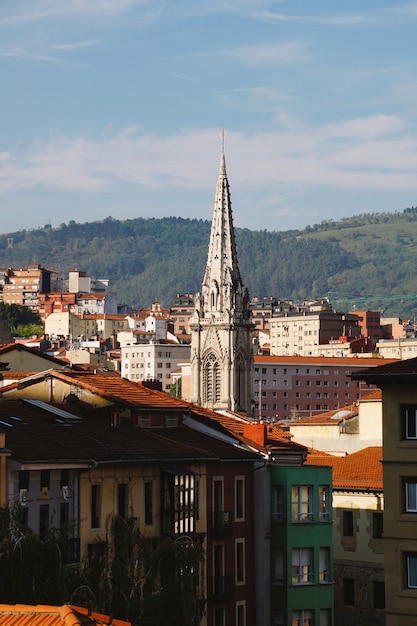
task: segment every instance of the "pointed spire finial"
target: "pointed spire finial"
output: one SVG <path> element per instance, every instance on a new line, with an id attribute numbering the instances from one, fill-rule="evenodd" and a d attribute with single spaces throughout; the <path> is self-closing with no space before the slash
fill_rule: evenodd
<path id="1" fill-rule="evenodd" d="M 226 134 L 224 128 L 225 127 L 222 127 L 222 131 L 220 135 L 221 141 L 222 150 L 222 154 L 224 154 L 225 150 L 225 138 Z"/>

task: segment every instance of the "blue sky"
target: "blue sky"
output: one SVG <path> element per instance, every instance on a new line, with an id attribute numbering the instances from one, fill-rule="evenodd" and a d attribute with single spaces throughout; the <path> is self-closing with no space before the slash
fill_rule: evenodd
<path id="1" fill-rule="evenodd" d="M 225 148 L 235 225 L 255 230 L 287 230 L 365 212 L 400 211 L 417 203 L 417 2 L 375 0 L 342 2 L 319 0 L 209 0 L 1 0 L 0 9 L 0 233 L 70 222 L 91 222 L 111 216 L 117 219 L 172 216 L 211 219 L 220 159 L 222 126 L 226 131 Z"/>

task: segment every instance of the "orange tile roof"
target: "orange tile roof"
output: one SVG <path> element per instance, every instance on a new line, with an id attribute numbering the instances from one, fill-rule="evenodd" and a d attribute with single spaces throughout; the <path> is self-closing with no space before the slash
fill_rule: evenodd
<path id="1" fill-rule="evenodd" d="M 374 389 L 364 392 L 362 392 L 362 396 L 360 398 L 360 402 L 375 401 L 382 401 L 382 391 L 379 389 Z"/>
<path id="2" fill-rule="evenodd" d="M 383 487 L 382 456 L 382 447 L 378 446 L 368 447 L 343 457 L 327 454 L 323 452 L 314 450 L 310 450 L 306 463 L 308 465 L 318 465 L 331 466 L 333 470 L 333 489 L 363 491 L 381 491 Z"/>
<path id="3" fill-rule="evenodd" d="M 220 413 L 205 408 L 198 405 L 190 405 L 194 417 L 199 418 L 224 431 L 229 433 L 247 445 L 260 451 L 283 449 L 301 450 L 305 448 L 303 445 L 292 441 L 292 435 L 288 431 L 284 431 L 279 425 L 258 423 L 244 416 L 230 412 L 228 414 Z M 260 428 L 264 434 L 263 444 L 259 444 L 260 440 L 258 436 Z M 253 437 L 249 437 L 250 431 L 247 426 L 254 427 L 254 432 Z"/>
<path id="4" fill-rule="evenodd" d="M 358 416 L 358 407 L 356 405 L 350 405 L 337 409 L 294 420 L 287 420 L 280 424 L 284 423 L 290 427 L 295 426 L 301 426 L 320 425 L 318 424 L 327 425 L 332 424 L 336 426 L 340 423 Z"/>
<path id="5" fill-rule="evenodd" d="M 58 606 L 46 605 L 30 605 L 18 604 L 14 605 L 0 604 L 0 624 L 3 626 L 63 626 L 98 626 L 102 625 L 115 626 L 130 626 L 130 622 L 114 619 L 108 616 L 92 612 L 85 608 L 69 605 Z"/>

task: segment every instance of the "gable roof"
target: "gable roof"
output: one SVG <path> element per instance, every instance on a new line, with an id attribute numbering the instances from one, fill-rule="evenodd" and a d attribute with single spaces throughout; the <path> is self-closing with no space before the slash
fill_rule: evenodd
<path id="1" fill-rule="evenodd" d="M 360 491 L 381 491 L 383 487 L 382 454 L 382 447 L 378 446 L 371 446 L 342 457 L 335 456 L 321 451 L 311 450 L 306 461 L 306 465 L 316 465 L 331 466 L 333 471 L 333 490 Z"/>
<path id="2" fill-rule="evenodd" d="M 14 343 L 7 343 L 9 344 L 0 345 L 0 360 L 5 354 L 6 356 L 12 352 L 25 352 L 29 354 L 34 355 L 52 364 L 58 365 L 62 368 L 67 364 L 60 359 L 58 359 L 53 357 L 43 352 L 36 348 L 30 347 L 24 344 L 20 343 Z"/>
<path id="3" fill-rule="evenodd" d="M 24 400 L 4 400 L 0 402 L 0 431 L 6 432 L 6 446 L 11 452 L 11 456 L 16 462 L 27 466 L 48 463 L 64 467 L 90 468 L 99 464 L 114 463 L 142 463 L 150 462 L 167 463 L 199 461 L 205 462 L 223 459 L 255 461 L 259 457 L 252 452 L 181 425 L 175 427 L 153 428 L 136 427 L 130 422 L 115 426 L 111 416 L 113 410 L 111 406 L 97 409 L 80 405 L 50 404 L 36 400 L 22 399 Z"/>
<path id="4" fill-rule="evenodd" d="M 44 605 L 30 605 L 18 604 L 14 605 L 0 604 L 0 623 L 4 626 L 96 626 L 130 626 L 130 622 L 114 619 L 108 616 L 92 612 L 85 608 L 69 605 L 58 606 Z"/>

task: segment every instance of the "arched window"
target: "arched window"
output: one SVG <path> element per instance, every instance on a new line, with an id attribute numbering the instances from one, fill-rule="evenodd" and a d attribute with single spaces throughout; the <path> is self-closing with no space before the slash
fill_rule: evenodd
<path id="1" fill-rule="evenodd" d="M 206 406 L 213 406 L 220 401 L 221 393 L 221 380 L 219 363 L 215 354 L 211 353 L 204 359 L 202 381 L 203 385 L 202 394 L 203 404 Z"/>
<path id="2" fill-rule="evenodd" d="M 238 408 L 245 408 L 246 390 L 246 371 L 245 362 L 241 353 L 237 359 L 236 382 L 236 397 Z"/>

